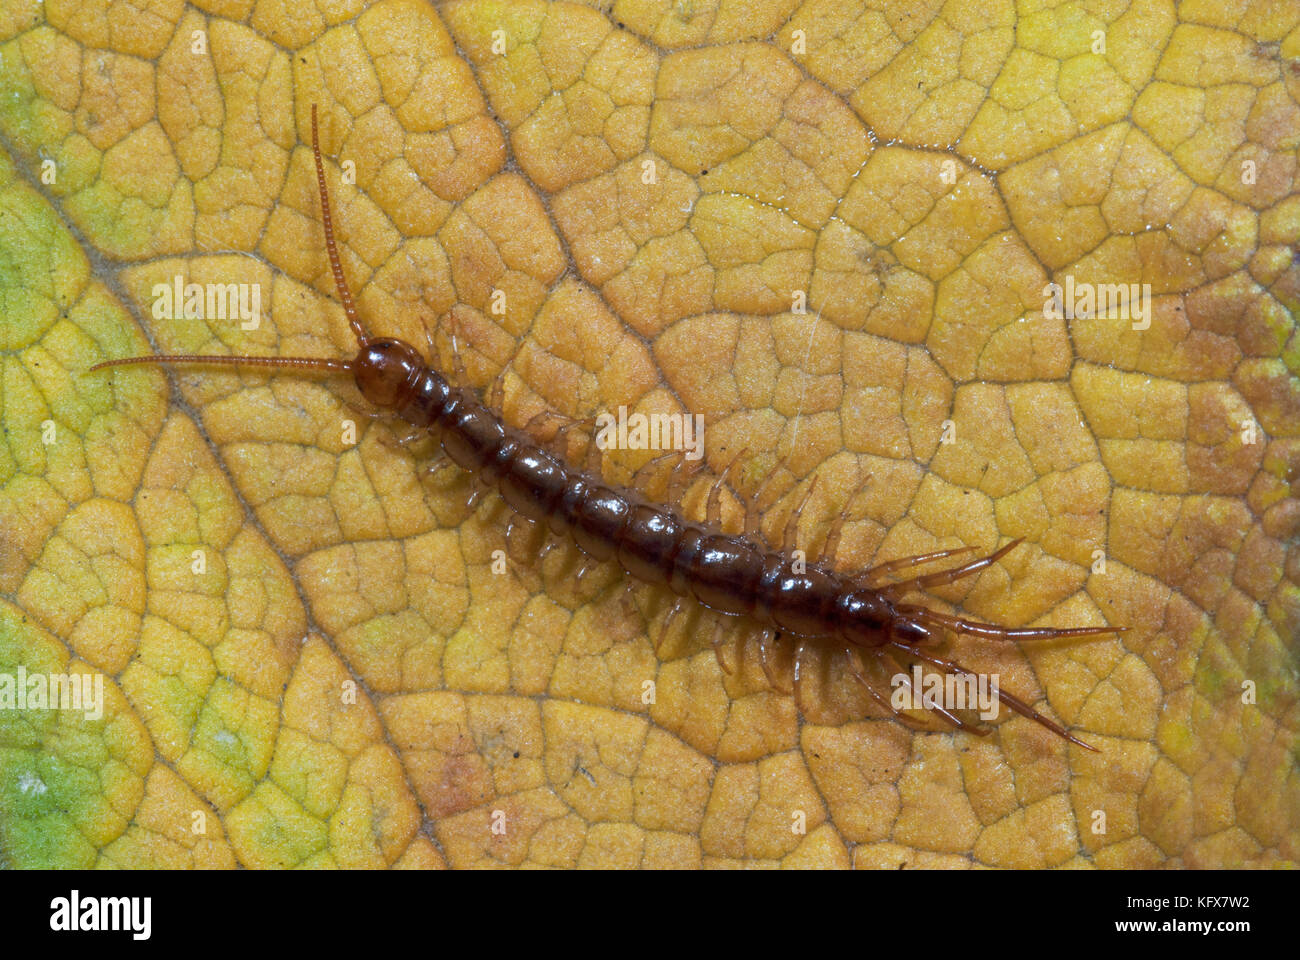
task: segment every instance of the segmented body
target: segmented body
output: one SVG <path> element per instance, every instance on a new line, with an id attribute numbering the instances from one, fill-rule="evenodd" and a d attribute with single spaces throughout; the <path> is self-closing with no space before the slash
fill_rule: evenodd
<path id="1" fill-rule="evenodd" d="M 723 613 L 751 617 L 765 625 L 798 636 L 829 636 L 837 633 L 846 601 L 855 592 L 832 572 L 813 565 L 796 574 L 790 555 L 761 548 L 745 537 L 728 535 L 679 517 L 673 509 L 651 504 L 632 491 L 618 489 L 564 462 L 524 431 L 507 425 L 470 390 L 453 387 L 441 374 L 412 358 L 406 360 L 407 377 L 392 405 L 401 418 L 415 425 L 433 429 L 452 462 L 496 485 L 508 505 L 529 520 L 547 523 L 555 534 L 569 534 L 581 549 L 597 560 L 616 560 L 628 573 L 648 583 L 663 585 Z M 887 641 L 888 607 L 883 598 L 869 621 L 857 610 L 858 623 L 879 634 L 879 643 Z M 400 341 L 375 341 L 376 348 L 401 350 Z"/>

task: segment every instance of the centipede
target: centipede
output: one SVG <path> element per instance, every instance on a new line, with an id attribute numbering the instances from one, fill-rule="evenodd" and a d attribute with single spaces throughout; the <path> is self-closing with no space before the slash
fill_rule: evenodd
<path id="1" fill-rule="evenodd" d="M 286 368 L 300 374 L 350 375 L 361 396 L 377 411 L 386 411 L 408 424 L 414 436 L 430 437 L 445 458 L 488 488 L 495 488 L 518 520 L 532 528 L 570 539 L 591 561 L 616 563 L 631 578 L 670 591 L 675 600 L 665 623 L 686 604 L 695 603 L 718 614 L 720 624 L 738 624 L 746 641 L 756 643 L 759 663 L 771 686 L 800 702 L 808 655 L 816 648 L 840 658 L 849 674 L 885 712 L 911 727 L 918 721 L 894 705 L 868 677 L 868 662 L 895 663 L 895 657 L 922 664 L 946 677 L 973 678 L 976 673 L 956 660 L 933 652 L 934 642 L 944 632 L 1009 643 L 1095 637 L 1124 631 L 1118 626 L 1009 627 L 942 612 L 907 597 L 975 575 L 1004 558 L 1024 541 L 1016 538 L 980 558 L 970 546 L 900 557 L 857 572 L 840 571 L 834 559 L 845 514 L 836 517 L 817 558 L 796 563 L 795 522 L 807 499 L 792 511 L 779 549 L 761 540 L 752 499 L 747 507 L 743 534 L 722 531 L 721 496 L 730 464 L 709 488 L 704 520 L 691 520 L 676 506 L 651 501 L 642 493 L 646 468 L 662 466 L 662 456 L 640 468 L 626 489 L 606 482 L 599 470 L 572 464 L 562 437 L 578 420 L 543 413 L 521 428 L 507 423 L 492 395 L 483 400 L 472 386 L 457 384 L 404 339 L 370 336 L 361 319 L 339 257 L 319 136 L 316 104 L 311 105 L 311 137 L 326 254 L 339 301 L 359 350 L 352 359 L 247 355 L 157 354 L 104 360 L 90 371 L 126 365 L 223 365 Z M 1000 704 L 1087 751 L 1100 751 L 1013 693 L 996 688 Z M 924 705 L 949 728 L 985 736 L 993 730 L 930 698 Z M 736 667 L 726 661 L 720 628 L 711 641 L 720 668 L 729 675 Z M 915 573 L 916 568 L 966 555 L 961 563 L 929 573 Z M 778 655 L 778 644 L 793 651 L 787 658 Z M 438 352 L 426 328 L 431 358 Z"/>

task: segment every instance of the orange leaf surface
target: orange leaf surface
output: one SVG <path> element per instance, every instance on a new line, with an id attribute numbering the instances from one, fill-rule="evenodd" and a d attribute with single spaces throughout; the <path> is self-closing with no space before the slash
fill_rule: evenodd
<path id="1" fill-rule="evenodd" d="M 1122 5 L 741 0 L 213 3 L 125 5 L 0 0 L 0 410 L 0 677 L 75 675 L 103 688 L 102 711 L 7 707 L 0 681 L 0 864 L 16 866 L 1106 866 L 1295 864 L 1300 838 L 1296 640 L 1300 630 L 1300 246 L 1300 9 L 1227 0 Z M 423 476 L 429 446 L 399 447 L 402 425 L 373 420 L 348 382 L 254 369 L 133 367 L 86 374 L 95 361 L 153 352 L 348 357 L 356 350 L 327 265 L 310 148 L 310 106 L 317 103 L 343 263 L 369 332 L 436 344 L 450 376 L 453 316 L 463 380 L 484 392 L 501 375 L 504 418 L 520 426 L 545 409 L 580 418 L 616 411 L 703 414 L 707 465 L 682 507 L 700 516 L 711 479 L 743 451 L 730 489 L 749 496 L 766 479 L 762 534 L 775 544 L 815 475 L 798 542 L 815 554 L 835 516 L 846 515 L 838 562 L 846 571 L 925 550 L 1027 542 L 979 575 L 932 591 L 936 608 L 1011 626 L 1127 625 L 1122 636 L 1032 645 L 952 638 L 945 649 L 1101 749 L 1093 755 L 1004 710 L 991 736 L 906 728 L 862 696 L 837 659 L 814 655 L 803 710 L 766 683 L 752 644 L 730 646 L 743 669 L 727 677 L 709 648 L 711 618 L 692 605 L 665 630 L 666 596 L 600 564 L 579 580 L 572 545 L 520 562 L 504 538 L 509 511 L 453 471 Z M 165 305 L 177 282 L 245 294 L 243 318 Z M 1144 314 L 1097 310 L 1073 297 L 1137 283 Z M 654 451 L 609 450 L 603 473 L 624 486 Z M 745 504 L 729 492 L 723 520 L 736 530 Z M 1052 310 L 1051 283 L 1079 309 Z"/>

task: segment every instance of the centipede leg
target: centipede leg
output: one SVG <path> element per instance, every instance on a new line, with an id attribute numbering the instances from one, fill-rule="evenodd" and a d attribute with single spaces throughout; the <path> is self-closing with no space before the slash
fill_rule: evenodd
<path id="1" fill-rule="evenodd" d="M 542 410 L 528 420 L 523 429 L 538 442 L 566 460 L 568 456 L 567 443 L 567 432 L 574 427 L 579 425 L 591 427 L 595 425 L 595 418 L 576 419 L 550 410 Z"/>
<path id="2" fill-rule="evenodd" d="M 590 417 L 579 419 L 557 414 L 563 421 L 554 436 L 553 442 L 558 453 L 567 459 L 568 455 L 568 432 L 575 427 L 591 428 L 595 426 L 595 417 Z M 589 438 L 586 452 L 587 470 L 598 474 L 600 465 L 600 459 L 602 452 L 593 439 Z M 596 459 L 594 465 L 592 462 L 593 452 Z"/>
<path id="3" fill-rule="evenodd" d="M 457 335 L 460 329 L 460 325 L 454 314 L 450 314 L 450 339 L 451 343 L 453 368 L 458 384 L 464 385 L 468 383 L 467 371 L 459 351 L 457 340 Z"/>
<path id="4" fill-rule="evenodd" d="M 442 364 L 441 357 L 432 333 L 427 323 L 421 317 L 421 322 L 428 352 L 428 357 L 430 365 L 435 369 L 440 370 L 445 369 Z"/>
<path id="5" fill-rule="evenodd" d="M 891 584 L 884 589 L 895 594 L 906 588 L 926 589 L 931 587 L 945 585 L 977 572 L 996 562 L 1023 542 L 1023 538 L 1017 538 L 988 556 L 970 562 L 951 569 L 917 577 Z"/>
<path id="6" fill-rule="evenodd" d="M 882 654 L 878 654 L 888 669 L 893 669 L 895 678 L 909 691 L 909 699 L 914 701 L 920 699 L 916 693 L 910 679 L 907 674 L 895 660 Z M 908 725 L 914 729 L 925 732 L 935 732 L 933 727 L 913 717 L 907 717 L 910 722 L 904 721 Z M 888 709 L 901 719 L 906 715 L 895 709 L 890 701 Z"/>
<path id="7" fill-rule="evenodd" d="M 758 485 L 753 494 L 754 501 L 761 506 L 768 501 L 768 495 L 775 485 L 783 480 L 787 481 L 787 493 L 790 486 L 798 484 L 790 484 L 788 475 L 778 473 L 774 471 L 768 474 Z M 771 498 L 772 501 L 779 500 L 783 493 Z"/>
<path id="8" fill-rule="evenodd" d="M 790 513 L 783 533 L 781 552 L 790 553 L 797 547 L 797 526 L 802 511 L 809 501 L 816 487 L 817 476 L 814 475 L 804 495 L 798 504 Z"/>
<path id="9" fill-rule="evenodd" d="M 493 381 L 487 394 L 487 406 L 494 411 L 500 412 L 503 407 L 505 374 L 504 369 Z"/>
<path id="10" fill-rule="evenodd" d="M 447 454 L 440 450 L 423 466 L 423 474 L 429 477 L 433 476 L 445 468 L 452 464 Z"/>
<path id="11" fill-rule="evenodd" d="M 526 563 L 542 555 L 541 539 L 544 534 L 544 528 L 529 518 L 513 513 L 508 521 L 505 536 L 507 552 L 513 560 L 521 564 Z"/>
<path id="12" fill-rule="evenodd" d="M 785 695 L 792 695 L 794 686 L 790 683 L 783 683 L 778 678 L 781 672 L 777 669 L 776 656 L 776 648 L 780 641 L 780 634 L 770 628 L 764 630 L 759 636 L 759 641 L 760 664 L 767 679 L 772 688 Z"/>
<path id="13" fill-rule="evenodd" d="M 545 424 L 557 422 L 562 419 L 560 415 L 548 410 L 542 410 L 529 419 L 523 426 L 523 430 L 540 443 L 546 443 L 554 437 L 555 433 L 554 428 L 548 432 L 543 428 Z"/>
<path id="14" fill-rule="evenodd" d="M 654 643 L 656 655 L 658 655 L 667 637 L 669 627 L 684 607 L 685 602 L 682 597 L 675 597 L 672 605 L 665 616 L 660 628 L 659 637 Z"/>
<path id="15" fill-rule="evenodd" d="M 745 511 L 744 526 L 744 535 L 747 539 L 754 540 L 759 536 L 761 520 L 759 505 L 756 495 L 744 496 Z"/>
<path id="16" fill-rule="evenodd" d="M 401 419 L 393 411 L 382 408 L 377 409 L 364 407 L 354 403 L 346 399 L 342 399 L 343 404 L 347 407 L 351 414 L 373 421 L 389 421 Z"/>
<path id="17" fill-rule="evenodd" d="M 588 436 L 586 442 L 583 470 L 598 477 L 603 475 L 604 452 L 594 437 Z M 576 422 L 594 425 L 594 418 L 588 418 L 585 420 Z"/>
<path id="18" fill-rule="evenodd" d="M 735 665 L 728 665 L 723 655 L 723 646 L 728 633 L 727 625 L 721 620 L 715 623 L 711 644 L 718 663 L 725 674 L 731 677 L 735 672 Z"/>
<path id="19" fill-rule="evenodd" d="M 733 467 L 749 451 L 744 450 L 729 462 L 710 489 L 707 500 L 707 523 L 715 529 L 721 529 L 721 492 Z"/>
<path id="20" fill-rule="evenodd" d="M 382 435 L 377 438 L 379 443 L 391 450 L 398 450 L 403 449 L 420 439 L 427 436 L 427 431 L 417 428 L 409 428 L 404 434 L 390 438 Z"/>
<path id="21" fill-rule="evenodd" d="M 880 706 L 891 714 L 900 722 L 912 729 L 927 732 L 930 728 L 921 722 L 897 709 L 893 704 L 891 700 L 884 697 L 867 678 L 865 674 L 865 667 L 860 654 L 856 649 L 850 647 L 845 650 L 851 676 L 858 681 L 872 699 Z"/>
<path id="22" fill-rule="evenodd" d="M 792 681 L 792 690 L 796 705 L 801 714 L 806 715 L 801 689 L 802 679 L 803 656 L 806 649 L 805 641 L 799 641 L 796 646 L 793 660 Z"/>
<path id="23" fill-rule="evenodd" d="M 469 495 L 466 500 L 465 507 L 467 513 L 472 513 L 485 494 L 496 491 L 494 487 L 476 475 L 471 475 L 471 490 Z"/>
<path id="24" fill-rule="evenodd" d="M 861 470 L 860 465 L 855 465 L 855 480 L 854 487 L 855 491 L 846 502 L 843 509 L 835 516 L 829 529 L 822 550 L 820 560 L 831 569 L 835 568 L 837 550 L 841 541 L 842 531 L 852 506 L 865 489 L 861 480 Z M 870 481 L 870 474 L 866 479 Z"/>
<path id="25" fill-rule="evenodd" d="M 951 712 L 935 701 L 933 697 L 926 697 L 923 693 L 920 698 L 925 707 L 933 711 L 945 719 L 953 726 L 961 730 L 974 733 L 981 736 L 987 735 L 988 731 L 967 722 Z M 912 691 L 915 699 L 915 691 L 910 679 L 900 665 L 891 656 L 882 653 L 882 659 L 896 671 L 896 675 L 903 678 L 902 682 Z M 910 652 L 914 652 L 914 648 L 904 645 L 894 644 Z M 928 662 L 934 662 L 928 658 L 920 657 Z"/>
<path id="26" fill-rule="evenodd" d="M 631 487 L 644 493 L 648 490 L 662 465 L 673 459 L 682 459 L 683 451 L 671 451 L 660 456 L 654 458 L 641 465 L 634 473 L 630 481 Z"/>
<path id="27" fill-rule="evenodd" d="M 846 513 L 841 511 L 833 520 L 824 543 L 820 559 L 828 566 L 833 569 L 835 565 L 836 552 L 841 539 L 842 531 L 846 518 Z"/>
<path id="28" fill-rule="evenodd" d="M 674 472 L 670 478 L 667 494 L 667 499 L 670 504 L 680 504 L 686 489 L 691 479 L 705 463 L 703 458 L 693 460 L 684 457 L 683 462 Z"/>
<path id="29" fill-rule="evenodd" d="M 596 565 L 596 561 L 588 557 L 584 554 L 583 559 L 573 577 L 575 586 L 581 586 L 584 581 Z"/>
<path id="30" fill-rule="evenodd" d="M 900 558 L 877 565 L 857 575 L 856 580 L 866 586 L 875 586 L 884 578 L 900 570 L 907 569 L 921 564 L 976 551 L 974 547 L 967 546 Z"/>
<path id="31" fill-rule="evenodd" d="M 757 640 L 760 663 L 766 678 L 770 686 L 776 690 L 777 685 L 774 671 L 771 664 L 771 655 L 770 646 L 774 640 L 776 635 L 774 630 L 767 628 L 757 634 Z"/>
<path id="32" fill-rule="evenodd" d="M 997 693 L 999 700 L 1015 712 L 1041 725 L 1067 740 L 1092 752 L 1099 753 L 1100 751 L 1069 733 L 1064 727 L 1040 713 L 1023 701 L 999 687 Z M 944 671 L 972 675 L 976 675 L 972 671 L 953 660 L 945 659 L 922 653 L 907 644 L 892 641 L 891 645 L 896 647 L 923 661 L 939 668 Z"/>

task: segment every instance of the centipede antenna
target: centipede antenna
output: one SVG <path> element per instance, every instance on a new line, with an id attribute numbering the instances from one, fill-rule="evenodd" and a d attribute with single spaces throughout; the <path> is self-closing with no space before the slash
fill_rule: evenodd
<path id="1" fill-rule="evenodd" d="M 321 216 L 329 261 L 339 297 L 351 328 L 360 346 L 364 347 L 370 341 L 361 323 L 341 266 L 333 231 L 330 205 L 318 135 L 317 106 L 313 103 L 311 109 L 312 144 L 322 210 Z"/>
<path id="2" fill-rule="evenodd" d="M 291 357 L 261 357 L 238 355 L 179 355 L 159 354 L 106 360 L 91 366 L 87 372 L 116 366 L 152 364 L 174 365 L 178 364 L 195 365 L 217 365 L 283 367 L 327 370 L 331 372 L 348 372 L 352 369 L 350 361 L 321 358 Z"/>
<path id="3" fill-rule="evenodd" d="M 258 357 L 242 355 L 183 355 L 165 354 L 113 359 L 94 364 L 87 372 L 115 366 L 153 364 L 220 365 L 273 367 L 322 370 L 337 373 L 351 372 L 352 362 L 338 359 L 296 357 Z M 319 143 L 316 104 L 311 109 L 313 151 L 322 206 L 322 221 L 331 268 L 343 308 L 360 346 L 365 347 L 369 340 L 360 322 L 352 296 L 343 273 L 334 238 L 328 195 Z"/>

